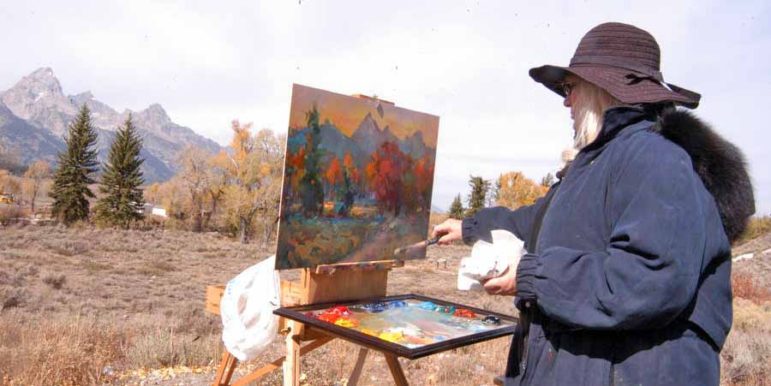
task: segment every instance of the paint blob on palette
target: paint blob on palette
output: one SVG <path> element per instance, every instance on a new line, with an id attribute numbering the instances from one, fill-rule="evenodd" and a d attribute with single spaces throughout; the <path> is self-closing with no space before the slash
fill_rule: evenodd
<path id="1" fill-rule="evenodd" d="M 318 310 L 304 312 L 306 317 L 354 330 L 387 342 L 398 344 L 408 348 L 416 348 L 449 340 L 514 325 L 511 321 L 502 319 L 494 315 L 482 314 L 469 309 L 452 305 L 438 304 L 427 300 L 408 299 L 404 300 L 394 300 L 344 306 L 340 305 Z"/>

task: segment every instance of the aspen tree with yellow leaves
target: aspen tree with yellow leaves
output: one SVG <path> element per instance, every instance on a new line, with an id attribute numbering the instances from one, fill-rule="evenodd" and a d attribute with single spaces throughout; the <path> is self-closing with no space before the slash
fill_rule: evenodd
<path id="1" fill-rule="evenodd" d="M 279 207 L 285 138 L 275 135 L 271 130 L 263 129 L 251 135 L 252 123 L 243 124 L 236 120 L 232 122 L 233 137 L 231 144 L 231 152 L 222 152 L 218 155 L 219 163 L 224 169 L 227 183 L 224 187 L 224 203 L 228 224 L 237 231 L 241 243 L 247 243 L 256 227 L 261 234 L 261 243 L 267 244 L 275 230 Z"/>

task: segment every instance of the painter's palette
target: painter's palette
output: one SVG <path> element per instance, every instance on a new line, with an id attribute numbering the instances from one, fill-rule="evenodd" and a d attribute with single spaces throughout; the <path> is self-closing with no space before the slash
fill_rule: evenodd
<path id="1" fill-rule="evenodd" d="M 354 302 L 312 305 L 282 308 L 275 311 L 276 314 L 310 325 L 347 340 L 376 349 L 391 352 L 399 356 L 412 359 L 513 333 L 517 319 L 509 316 L 428 297 L 417 295 L 400 295 Z"/>

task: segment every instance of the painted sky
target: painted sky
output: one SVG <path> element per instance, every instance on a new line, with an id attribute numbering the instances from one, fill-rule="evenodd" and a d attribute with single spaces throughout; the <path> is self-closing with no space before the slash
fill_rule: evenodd
<path id="1" fill-rule="evenodd" d="M 309 87 L 300 87 L 294 86 L 292 96 L 292 106 L 296 106 L 290 113 L 290 128 L 305 128 L 307 124 L 305 113 L 311 110 L 315 104 L 320 114 L 320 119 L 322 123 L 329 119 L 345 136 L 351 137 L 368 113 L 382 130 L 387 126 L 392 133 L 399 139 L 404 139 L 410 137 L 417 131 L 421 131 L 425 145 L 436 149 L 438 117 L 429 114 L 413 111 L 390 104 L 366 98 L 362 99 L 335 93 L 329 90 L 321 90 Z M 378 104 L 382 107 L 383 115 L 379 115 Z"/>
<path id="2" fill-rule="evenodd" d="M 560 98 L 529 78 L 527 69 L 544 64 L 567 64 L 581 36 L 596 24 L 612 20 L 634 24 L 653 33 L 662 48 L 662 70 L 666 80 L 704 95 L 696 113 L 746 152 L 761 214 L 771 214 L 771 154 L 768 150 L 771 139 L 767 114 L 771 84 L 771 2 L 764 0 L 701 0 L 632 2 L 611 0 L 563 1 L 384 1 L 330 0 L 272 1 L 244 0 L 215 2 L 203 0 L 43 1 L 5 1 L 0 9 L 0 89 L 6 89 L 39 67 L 52 67 L 67 94 L 90 90 L 100 100 L 118 109 L 142 109 L 153 103 L 162 103 L 173 120 L 223 144 L 230 142 L 230 120 L 253 121 L 255 127 L 286 131 L 293 82 L 340 93 L 374 95 L 408 108 L 441 116 L 433 204 L 446 209 L 457 193 L 467 194 L 469 174 L 491 178 L 516 169 L 535 179 L 559 168 L 559 153 L 572 141 L 571 119 Z"/>

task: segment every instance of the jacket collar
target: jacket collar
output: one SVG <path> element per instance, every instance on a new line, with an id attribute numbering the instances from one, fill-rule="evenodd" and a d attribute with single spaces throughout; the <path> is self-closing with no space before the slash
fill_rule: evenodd
<path id="1" fill-rule="evenodd" d="M 603 125 L 597 137 L 593 142 L 586 146 L 583 150 L 586 151 L 599 148 L 613 139 L 625 128 L 636 123 L 646 120 L 650 121 L 651 125 L 656 121 L 655 117 L 639 106 L 620 106 L 611 108 L 605 111 L 603 121 Z"/>

